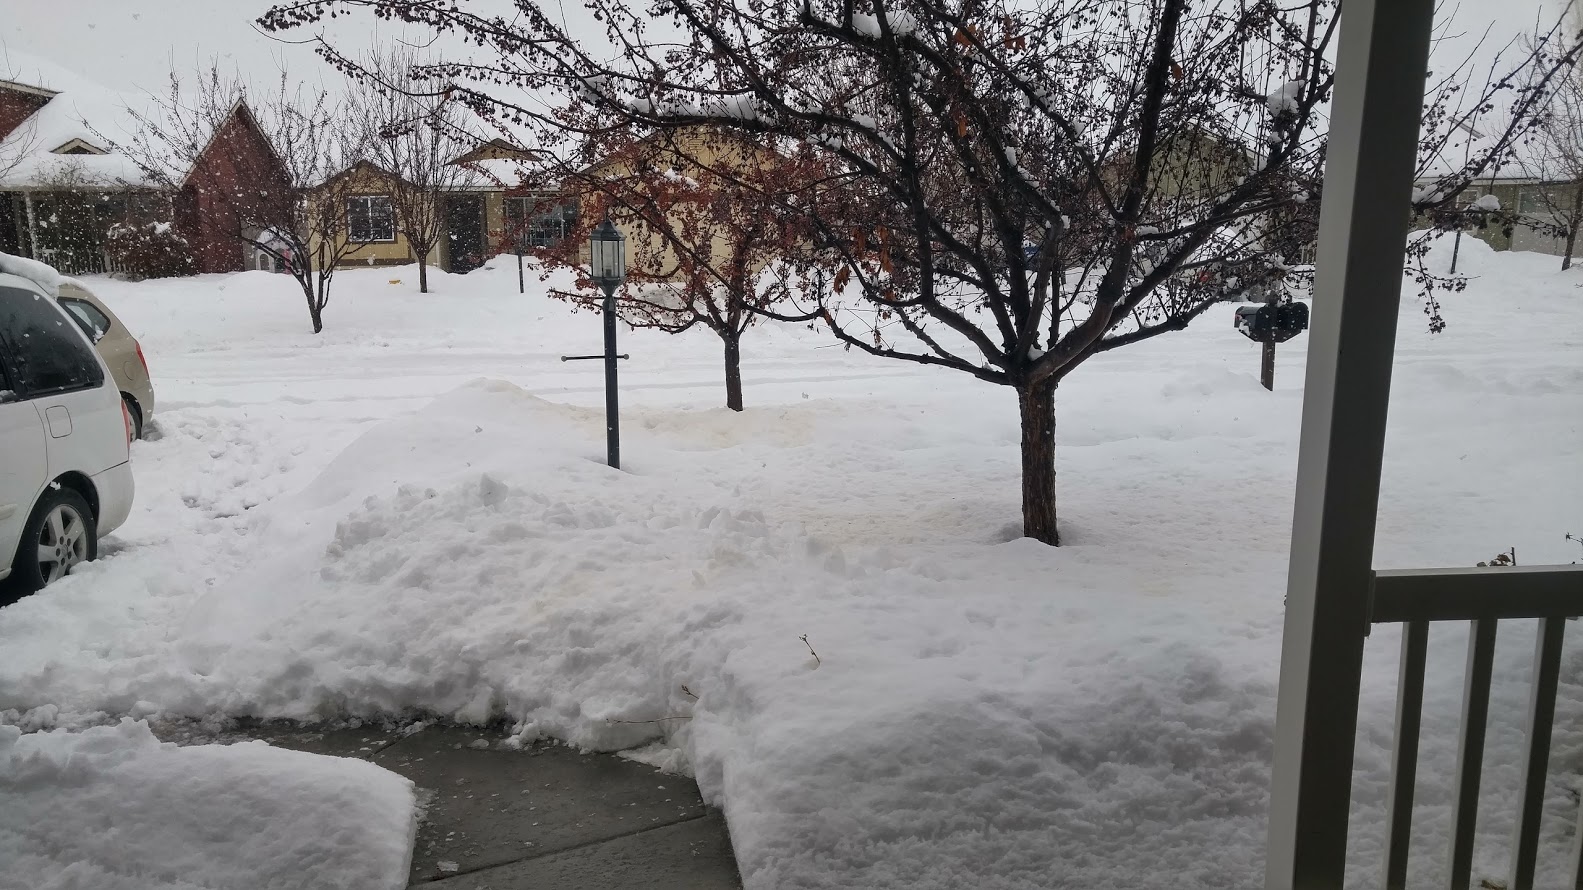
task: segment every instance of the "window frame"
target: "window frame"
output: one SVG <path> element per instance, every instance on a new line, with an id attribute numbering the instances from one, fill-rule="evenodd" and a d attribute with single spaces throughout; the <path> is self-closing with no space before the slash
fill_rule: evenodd
<path id="1" fill-rule="evenodd" d="M 503 213 L 514 242 L 523 242 L 531 249 L 552 249 L 564 243 L 576 226 L 579 216 L 575 203 L 561 195 L 509 195 L 504 198 Z"/>
<path id="2" fill-rule="evenodd" d="M 348 195 L 345 200 L 345 210 L 347 218 L 347 242 L 358 244 L 387 244 L 396 242 L 399 234 L 396 218 L 393 195 L 387 193 Z M 383 201 L 388 210 L 389 237 L 379 238 L 357 238 L 358 213 L 353 210 L 354 204 L 362 204 L 362 222 L 367 228 L 365 233 L 372 235 L 375 218 L 372 208 L 375 201 Z"/>
<path id="3" fill-rule="evenodd" d="M 84 381 L 62 386 L 35 388 L 21 365 L 24 348 L 10 338 L 4 329 L 0 329 L 0 361 L 6 364 L 6 374 L 12 382 L 11 389 L 16 393 L 20 402 L 98 389 L 104 386 L 109 374 L 92 341 L 82 330 L 81 325 L 69 311 L 58 304 L 57 299 L 42 295 L 30 290 L 0 283 L 0 304 L 5 298 L 5 292 L 10 291 L 50 304 L 50 310 L 67 322 L 62 326 L 78 339 L 78 344 L 87 350 L 89 374 Z"/>

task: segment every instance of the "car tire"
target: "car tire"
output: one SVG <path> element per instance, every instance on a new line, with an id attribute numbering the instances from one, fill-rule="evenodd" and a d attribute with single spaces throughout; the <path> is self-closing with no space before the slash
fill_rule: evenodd
<path id="1" fill-rule="evenodd" d="M 88 503 L 78 491 L 53 483 L 45 492 L 30 515 L 18 543 L 11 576 L 6 582 L 22 593 L 34 592 L 65 575 L 77 564 L 95 559 L 97 555 L 97 533 L 96 520 Z M 45 550 L 52 550 L 55 558 L 47 562 L 39 559 Z"/>
<path id="2" fill-rule="evenodd" d="M 140 440 L 144 439 L 144 421 L 140 407 L 135 398 L 123 392 L 122 400 L 132 421 L 133 440 Z"/>

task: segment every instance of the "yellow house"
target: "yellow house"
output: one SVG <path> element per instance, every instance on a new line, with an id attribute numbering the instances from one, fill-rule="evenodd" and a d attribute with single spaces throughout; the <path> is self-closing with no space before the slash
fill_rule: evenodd
<path id="1" fill-rule="evenodd" d="M 609 182 L 659 170 L 686 182 L 710 170 L 743 172 L 785 161 L 778 154 L 717 132 L 701 130 L 642 139 L 569 177 L 559 189 L 531 187 L 524 182 L 524 171 L 537 154 L 499 139 L 484 142 L 450 162 L 464 171 L 441 197 L 441 236 L 427 258 L 427 263 L 450 272 L 467 272 L 498 253 L 553 251 L 573 236 L 578 242 L 564 247 L 586 263 L 585 223 L 582 207 L 602 214 L 601 188 Z M 416 262 L 416 254 L 398 224 L 400 176 L 369 161 L 361 161 L 316 188 L 312 200 L 335 202 L 344 214 L 336 233 L 342 267 L 399 265 Z M 651 278 L 669 277 L 677 267 L 676 252 L 665 238 L 635 214 L 616 209 L 612 217 L 628 239 L 628 264 L 633 271 Z M 710 225 L 712 260 L 726 255 L 731 225 Z M 686 227 L 679 204 L 670 228 L 679 231 Z"/>
<path id="2" fill-rule="evenodd" d="M 563 191 L 576 196 L 588 212 L 601 212 L 608 206 L 611 220 L 626 235 L 629 272 L 653 280 L 679 277 L 677 249 L 655 225 L 643 220 L 644 211 L 624 207 L 607 197 L 609 192 L 643 195 L 645 183 L 669 183 L 669 194 L 648 211 L 666 215 L 665 226 L 683 241 L 708 239 L 709 262 L 722 262 L 730 255 L 732 238 L 744 222 L 727 209 L 723 218 L 699 213 L 700 202 L 709 202 L 708 179 L 746 179 L 787 163 L 785 157 L 726 132 L 707 128 L 653 135 L 638 140 L 582 170 L 564 184 Z M 581 261 L 586 262 L 588 247 L 586 243 L 575 245 Z M 686 191 L 699 188 L 699 197 L 690 203 Z M 753 259 L 755 270 L 767 262 L 766 256 Z M 692 248 L 700 251 L 704 245 L 693 243 Z"/>
<path id="3" fill-rule="evenodd" d="M 539 240 L 565 234 L 565 223 L 551 228 L 534 219 L 535 209 L 552 196 L 528 193 L 522 186 L 524 163 L 533 159 L 533 153 L 498 139 L 483 143 L 449 162 L 459 169 L 440 197 L 440 237 L 426 258 L 428 263 L 450 272 L 464 273 L 483 264 L 489 257 L 514 249 L 512 234 L 536 221 Z M 414 263 L 418 257 L 398 224 L 400 176 L 365 159 L 336 175 L 314 190 L 310 200 L 335 203 L 335 211 L 345 214 L 333 228 L 342 266 L 378 266 Z"/>
<path id="4" fill-rule="evenodd" d="M 339 202 L 345 215 L 336 235 L 343 251 L 341 262 L 343 266 L 404 264 L 417 261 L 411 245 L 397 224 L 396 189 L 400 181 L 394 174 L 368 161 L 361 161 L 319 186 L 310 200 Z M 437 248 L 430 251 L 427 261 L 433 265 L 441 265 Z"/>

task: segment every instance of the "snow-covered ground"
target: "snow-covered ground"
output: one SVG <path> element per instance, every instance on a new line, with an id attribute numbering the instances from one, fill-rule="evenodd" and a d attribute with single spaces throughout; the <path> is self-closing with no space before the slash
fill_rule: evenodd
<path id="1" fill-rule="evenodd" d="M 236 888 L 315 888 L 319 890 L 399 890 L 406 885 L 416 819 L 413 783 L 367 761 L 278 749 L 261 742 L 181 747 L 156 740 L 146 722 L 124 719 L 119 725 L 23 734 L 14 725 L 0 728 L 0 887 L 37 890 L 232 890 Z"/>
<path id="2" fill-rule="evenodd" d="M 135 446 L 139 504 L 95 565 L 0 613 L 0 720 L 31 726 L 86 726 L 124 715 L 318 718 L 435 715 L 468 722 L 508 717 L 524 739 L 547 735 L 599 750 L 649 745 L 643 757 L 695 773 L 708 800 L 724 807 L 748 888 L 1253 887 L 1260 879 L 1305 336 L 1281 347 L 1275 393 L 1257 386 L 1258 347 L 1234 332 L 1228 305 L 1183 332 L 1094 359 L 1061 386 L 1057 404 L 1063 548 L 1019 541 L 1015 396 L 961 375 L 849 354 L 802 328 L 756 328 L 744 343 L 747 412 L 724 411 L 718 342 L 708 333 L 622 332 L 623 473 L 605 468 L 600 367 L 558 357 L 600 351 L 598 319 L 517 287 L 513 262 L 462 277 L 431 275 L 437 293 L 416 295 L 413 270 L 352 270 L 338 277 L 323 334 L 315 338 L 289 281 L 262 273 L 136 284 L 90 281 L 141 337 L 159 390 L 161 438 Z M 1380 567 L 1473 564 L 1513 545 L 1524 564 L 1578 559 L 1564 533 L 1583 533 L 1583 294 L 1549 257 L 1493 254 L 1465 240 L 1462 263 L 1479 277 L 1445 303 L 1450 330 L 1432 338 L 1413 304 L 1403 309 L 1378 541 Z M 1465 630 L 1434 633 L 1414 881 L 1432 882 L 1441 870 Z M 1399 636 L 1383 627 L 1370 640 L 1354 823 L 1354 881 L 1376 882 Z M 1532 626 L 1502 627 L 1479 872 L 1503 878 Z M 1583 647 L 1569 641 L 1545 855 L 1553 876 L 1563 868 L 1583 750 Z"/>

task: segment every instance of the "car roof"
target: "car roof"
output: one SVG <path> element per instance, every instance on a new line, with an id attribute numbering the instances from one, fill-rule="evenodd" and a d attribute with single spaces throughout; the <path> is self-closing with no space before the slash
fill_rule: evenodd
<path id="1" fill-rule="evenodd" d="M 42 295 L 53 299 L 53 295 L 48 292 L 50 290 L 31 278 L 0 271 L 0 286 L 22 289 Z"/>

